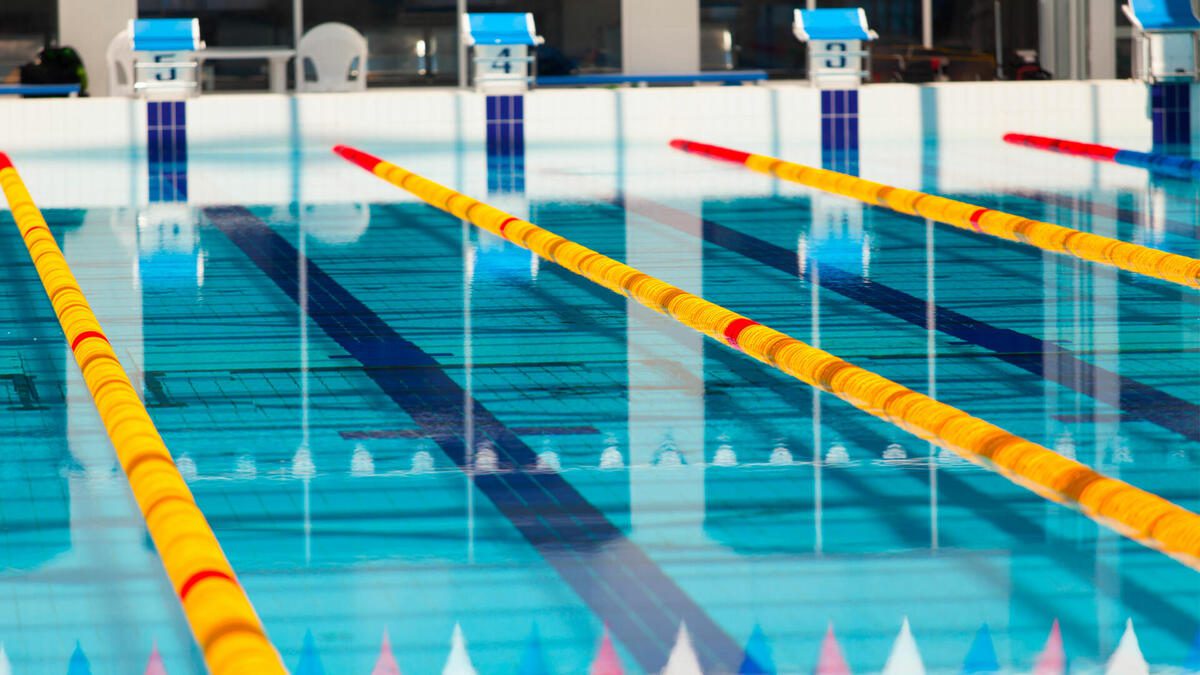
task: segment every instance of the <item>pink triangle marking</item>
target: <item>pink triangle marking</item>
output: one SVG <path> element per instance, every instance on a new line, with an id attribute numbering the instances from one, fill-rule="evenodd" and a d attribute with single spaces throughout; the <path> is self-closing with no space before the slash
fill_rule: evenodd
<path id="1" fill-rule="evenodd" d="M 818 662 L 815 671 L 815 675 L 852 675 L 834 634 L 832 621 L 828 627 L 821 646 Z"/>
<path id="2" fill-rule="evenodd" d="M 1033 675 L 1063 675 L 1065 671 L 1065 653 L 1058 619 L 1055 619 L 1048 637 L 1034 664 Z"/>
<path id="3" fill-rule="evenodd" d="M 589 670 L 589 675 L 624 675 L 623 667 L 612 643 L 607 627 L 605 626 L 600 646 Z"/>
<path id="4" fill-rule="evenodd" d="M 144 675 L 168 675 L 162 658 L 155 642 L 152 648 Z"/>
<path id="5" fill-rule="evenodd" d="M 371 675 L 402 675 L 394 655 L 386 627 L 383 632 L 379 656 L 373 669 Z"/>

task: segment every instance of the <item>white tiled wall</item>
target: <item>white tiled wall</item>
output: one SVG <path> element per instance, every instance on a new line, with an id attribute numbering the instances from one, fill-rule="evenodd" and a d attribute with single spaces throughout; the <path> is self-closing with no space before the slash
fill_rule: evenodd
<path id="1" fill-rule="evenodd" d="M 127 99 L 113 98 L 63 98 L 25 99 L 0 97 L 0 150 L 10 152 L 29 151 L 64 152 L 76 154 L 98 149 L 125 148 L 136 139 L 145 135 L 144 111 L 140 126 L 133 126 L 138 120 L 134 115 L 135 109 L 144 108 L 144 104 Z"/>
<path id="2" fill-rule="evenodd" d="M 1089 82 L 1070 82 L 1048 81 L 956 83 L 928 85 L 936 98 L 938 136 L 942 141 L 990 138 L 1014 131 L 1094 142 L 1135 143 L 1140 139 L 1149 144 L 1150 122 L 1146 109 L 1147 87 L 1132 81 L 1112 80 Z"/>
<path id="3" fill-rule="evenodd" d="M 859 94 L 860 174 L 873 180 L 910 189 L 922 188 L 922 168 L 923 122 L 921 112 L 922 87 L 899 84 L 883 84 L 863 88 Z"/>
<path id="4" fill-rule="evenodd" d="M 21 176 L 40 208 L 86 207 L 117 207 L 134 205 L 145 201 L 146 183 L 145 162 L 128 155 L 124 161 L 80 157 L 65 163 L 57 152 L 28 154 L 24 151 L 13 151 L 12 156 L 20 171 Z M 0 195 L 0 209 L 8 209 L 8 203 Z"/>
<path id="5" fill-rule="evenodd" d="M 238 148 L 248 145 L 286 145 L 291 137 L 290 97 L 278 94 L 250 94 L 234 96 L 201 96 L 188 101 L 187 106 L 188 139 L 190 147 L 202 148 L 208 145 L 215 149 Z"/>
<path id="6" fill-rule="evenodd" d="M 453 141 L 461 129 L 468 141 L 484 138 L 484 99 L 471 92 L 461 92 L 451 89 L 410 89 L 343 94 L 301 94 L 296 97 L 296 115 L 301 135 L 305 141 L 312 144 L 421 142 L 446 143 Z M 290 118 L 285 115 L 282 120 L 285 125 L 290 124 Z"/>
<path id="7" fill-rule="evenodd" d="M 337 94 L 203 96 L 188 102 L 191 197 L 197 203 L 285 203 L 298 193 L 308 202 L 344 201 L 348 193 L 364 199 L 403 199 L 396 191 L 366 175 L 349 174 L 327 150 L 335 143 L 354 144 L 405 163 L 449 184 L 486 193 L 484 156 L 485 101 L 479 94 L 451 89 L 406 89 Z M 527 188 L 531 197 L 564 199 L 636 186 L 641 191 L 679 194 L 689 189 L 715 196 L 793 189 L 735 169 L 722 171 L 666 148 L 667 140 L 681 136 L 814 164 L 820 164 L 819 92 L 802 83 L 784 82 L 759 86 L 537 90 L 526 97 Z M 869 85 L 860 91 L 861 174 L 866 178 L 919 188 L 931 163 L 941 190 L 1001 187 L 1015 181 L 1043 180 L 1047 187 L 1085 186 L 1098 179 L 1137 182 L 1140 172 L 1038 153 L 999 142 L 1003 132 L 1018 131 L 1145 149 L 1151 145 L 1146 86 L 1127 81 L 1031 82 Z M 129 204 L 130 177 L 144 171 L 145 106 L 141 102 L 114 98 L 85 99 L 0 100 L 0 149 L 11 152 L 46 205 Z M 288 160 L 294 139 L 302 140 L 303 161 Z M 936 129 L 938 142 L 923 151 L 926 129 Z M 1194 106 L 1200 111 L 1200 88 L 1193 87 Z M 994 166 L 1022 167 L 1022 171 L 994 170 Z M 1200 123 L 1192 130 L 1200 142 Z"/>
<path id="8" fill-rule="evenodd" d="M 526 110 L 530 143 L 609 142 L 620 129 L 629 143 L 655 143 L 676 136 L 699 136 L 717 143 L 789 146 L 818 140 L 819 93 L 801 82 L 765 86 L 540 90 L 527 95 Z M 863 143 L 912 139 L 922 131 L 923 98 L 936 100 L 938 134 L 942 140 L 990 138 L 1011 130 L 1094 140 L 1149 141 L 1145 86 L 1131 81 L 1047 82 L 940 83 L 923 86 L 892 84 L 866 86 L 860 91 Z M 344 94 L 302 94 L 295 97 L 268 94 L 203 96 L 189 101 L 189 137 L 194 144 L 288 143 L 296 123 L 303 138 L 309 143 L 451 141 L 461 133 L 468 143 L 483 139 L 483 96 L 451 89 L 407 89 Z M 76 150 L 121 147 L 140 140 L 141 103 L 124 99 L 0 99 L 0 146 L 8 150 Z M 1200 99 L 1200 86 L 1192 94 Z"/>
<path id="9" fill-rule="evenodd" d="M 621 125 L 617 118 L 618 100 L 625 92 L 608 89 L 558 90 L 548 89 L 527 96 L 524 108 L 528 141 L 534 138 L 537 142 L 546 144 L 567 143 L 578 145 L 602 144 L 611 146 Z"/>

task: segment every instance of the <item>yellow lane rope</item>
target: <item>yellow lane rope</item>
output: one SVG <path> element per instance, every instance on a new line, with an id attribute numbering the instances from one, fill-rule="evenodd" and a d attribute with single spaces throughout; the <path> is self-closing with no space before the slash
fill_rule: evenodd
<path id="1" fill-rule="evenodd" d="M 1159 549 L 1191 567 L 1200 569 L 1200 516 L 1158 496 L 1101 474 L 1078 462 L 818 349 L 505 212 L 354 148 L 336 146 L 339 155 L 438 208 L 531 251 L 617 293 L 622 294 L 815 387 L 828 392 L 927 441 L 933 442 L 989 469 L 995 470 L 1042 496 L 1076 508 L 1101 523 L 1145 545 Z"/>
<path id="2" fill-rule="evenodd" d="M 198 506 L 96 318 L 41 213 L 7 155 L 0 153 L 0 183 L 14 218 L 113 445 L 165 569 L 181 601 L 181 605 L 212 675 L 273 675 L 287 672 L 211 529 Z"/>
<path id="3" fill-rule="evenodd" d="M 1200 289 L 1200 260 L 1045 222 L 1038 221 L 934 195 L 873 182 L 849 175 L 790 162 L 775 158 L 677 138 L 670 146 L 688 153 L 742 165 L 752 170 L 820 190 L 837 194 L 909 215 L 915 215 L 959 228 L 1029 245 L 1045 250 L 1119 268 L 1134 273 Z"/>

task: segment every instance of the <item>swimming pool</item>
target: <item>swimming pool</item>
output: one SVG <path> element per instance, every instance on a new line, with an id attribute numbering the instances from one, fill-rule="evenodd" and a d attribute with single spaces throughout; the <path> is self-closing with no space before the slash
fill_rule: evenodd
<path id="1" fill-rule="evenodd" d="M 187 187 L 164 192 L 138 150 L 104 149 L 69 158 L 33 151 L 15 157 L 84 289 L 286 663 L 296 672 L 371 673 L 385 640 L 404 672 L 436 672 L 450 661 L 456 625 L 478 672 L 586 672 L 607 628 L 627 672 L 658 671 L 668 662 L 681 622 L 712 672 L 735 672 L 745 660 L 781 673 L 814 671 L 829 629 L 856 673 L 883 669 L 906 617 L 929 671 L 1029 670 L 1057 620 L 1073 670 L 1101 668 L 1132 618 L 1142 652 L 1155 667 L 1191 667 L 1199 590 L 1194 571 L 883 422 L 373 180 L 312 141 L 289 146 L 247 137 L 238 146 L 192 143 Z M 527 165 L 489 168 L 476 142 L 378 143 L 368 149 L 1156 494 L 1197 509 L 1197 298 L 1187 289 L 885 211 L 676 153 L 665 145 L 618 135 L 616 144 L 531 144 Z M 63 672 L 77 648 L 95 673 L 140 671 L 155 646 L 170 673 L 204 672 L 203 663 L 20 240 L 4 236 L 2 292 L 6 459 L 0 461 L 0 637 L 15 672 Z M 945 138 L 878 148 L 863 173 L 917 165 L 920 189 L 1188 255 L 1198 256 L 1194 187 L 1121 167 L 1098 169 L 1080 188 L 1053 181 L 1083 160 L 1004 148 L 999 138 L 954 144 L 955 165 L 945 164 Z M 127 176 L 127 196 L 106 205 L 62 204 L 51 195 L 68 164 L 75 175 Z M 812 152 L 802 139 L 783 139 L 773 151 L 784 158 Z"/>

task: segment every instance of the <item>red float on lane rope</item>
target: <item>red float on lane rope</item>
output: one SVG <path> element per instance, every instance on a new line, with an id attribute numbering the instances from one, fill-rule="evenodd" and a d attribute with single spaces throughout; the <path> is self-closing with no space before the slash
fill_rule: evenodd
<path id="1" fill-rule="evenodd" d="M 204 579 L 213 578 L 219 578 L 224 579 L 232 583 L 236 586 L 238 582 L 228 574 L 222 571 L 216 570 L 203 570 L 192 575 L 181 587 L 179 593 L 180 600 L 185 600 L 187 596 L 195 585 Z"/>
<path id="2" fill-rule="evenodd" d="M 697 154 L 738 164 L 744 164 L 750 157 L 751 153 L 729 149 L 718 146 L 681 139 L 675 139 L 670 142 L 670 147 L 693 154 Z"/>
<path id="3" fill-rule="evenodd" d="M 970 217 L 970 222 L 976 231 L 982 233 L 982 230 L 979 225 L 980 220 L 983 215 L 991 211 L 991 209 L 981 208 L 973 213 Z"/>
<path id="4" fill-rule="evenodd" d="M 1008 133 L 1003 136 L 1004 141 L 1013 144 L 1026 146 L 1058 153 L 1090 158 L 1096 160 L 1113 162 L 1120 149 L 1113 147 L 1096 144 L 1017 133 Z"/>
<path id="5" fill-rule="evenodd" d="M 334 152 L 351 162 L 371 172 L 380 164 L 383 160 L 368 153 L 343 145 L 338 145 L 333 148 Z"/>
<path id="6" fill-rule="evenodd" d="M 746 318 L 739 318 L 730 323 L 726 328 L 724 332 L 724 338 L 730 346 L 736 349 L 742 349 L 738 343 L 738 338 L 743 331 L 753 325 L 761 325 L 756 322 Z"/>
<path id="7" fill-rule="evenodd" d="M 108 343 L 106 336 L 97 331 L 84 331 L 75 338 L 71 345 L 71 350 L 74 351 L 85 339 L 92 338 L 98 338 Z"/>

